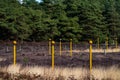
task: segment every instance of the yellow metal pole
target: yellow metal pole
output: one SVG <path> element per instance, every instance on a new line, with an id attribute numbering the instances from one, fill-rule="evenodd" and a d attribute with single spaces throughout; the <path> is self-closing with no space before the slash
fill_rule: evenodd
<path id="1" fill-rule="evenodd" d="M 16 46 L 17 42 L 15 41 L 13 41 L 13 64 L 16 65 Z"/>
<path id="2" fill-rule="evenodd" d="M 72 39 L 70 39 L 70 55 L 72 58 Z"/>
<path id="3" fill-rule="evenodd" d="M 98 49 L 100 49 L 100 45 L 99 36 L 97 39 L 98 47 Z"/>
<path id="4" fill-rule="evenodd" d="M 118 44 L 117 39 L 116 37 L 116 50 L 118 48 Z"/>
<path id="5" fill-rule="evenodd" d="M 92 71 L 92 43 L 93 43 L 91 39 L 89 42 L 90 46 L 89 51 L 89 53 L 90 65 L 90 75 Z"/>
<path id="6" fill-rule="evenodd" d="M 51 39 L 49 39 L 49 55 L 51 55 Z"/>
<path id="7" fill-rule="evenodd" d="M 62 54 L 62 43 L 60 38 L 60 57 Z"/>
<path id="8" fill-rule="evenodd" d="M 55 41 L 52 41 L 52 70 L 54 70 L 54 53 L 55 55 L 54 47 Z"/>
<path id="9" fill-rule="evenodd" d="M 108 50 L 108 36 L 106 39 L 106 50 Z"/>

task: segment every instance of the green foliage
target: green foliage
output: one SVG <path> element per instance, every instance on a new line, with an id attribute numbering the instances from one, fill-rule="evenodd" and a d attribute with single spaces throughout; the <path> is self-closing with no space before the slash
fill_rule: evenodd
<path id="1" fill-rule="evenodd" d="M 74 42 L 85 41 L 92 39 L 96 42 L 97 38 L 100 37 L 100 42 L 104 42 L 107 36 L 108 36 L 111 41 L 116 37 L 120 40 L 120 4 L 120 0 L 43 0 L 40 3 L 35 0 L 23 0 L 23 3 L 18 0 L 1 0 L 0 5 L 0 40 L 11 40 L 15 39 L 19 40 L 36 41 L 41 41 L 46 40 L 46 41 L 50 38 L 59 41 L 59 38 L 62 38 L 63 41 L 69 41 L 70 38 L 72 38 Z"/>

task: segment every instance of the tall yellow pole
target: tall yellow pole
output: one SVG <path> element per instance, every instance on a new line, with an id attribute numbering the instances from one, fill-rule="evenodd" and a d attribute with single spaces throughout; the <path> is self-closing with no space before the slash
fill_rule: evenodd
<path id="1" fill-rule="evenodd" d="M 72 58 L 72 39 L 70 39 L 70 55 Z"/>
<path id="2" fill-rule="evenodd" d="M 97 39 L 98 49 L 100 49 L 100 45 L 99 36 Z"/>
<path id="3" fill-rule="evenodd" d="M 62 43 L 60 38 L 60 45 L 59 43 L 60 47 L 60 57 L 62 54 Z"/>
<path id="4" fill-rule="evenodd" d="M 54 70 L 54 57 L 55 53 L 54 49 L 55 41 L 52 41 L 52 70 Z"/>
<path id="5" fill-rule="evenodd" d="M 13 64 L 16 65 L 16 46 L 17 42 L 15 41 L 13 41 Z"/>
<path id="6" fill-rule="evenodd" d="M 92 43 L 93 43 L 91 39 L 89 42 L 90 46 L 89 51 L 89 53 L 90 65 L 90 75 L 92 71 Z"/>
<path id="7" fill-rule="evenodd" d="M 108 36 L 106 39 L 106 50 L 108 50 Z"/>
<path id="8" fill-rule="evenodd" d="M 118 46 L 117 38 L 115 38 L 116 40 L 116 48 L 117 50 Z"/>
<path id="9" fill-rule="evenodd" d="M 49 39 L 49 55 L 51 55 L 51 39 Z"/>

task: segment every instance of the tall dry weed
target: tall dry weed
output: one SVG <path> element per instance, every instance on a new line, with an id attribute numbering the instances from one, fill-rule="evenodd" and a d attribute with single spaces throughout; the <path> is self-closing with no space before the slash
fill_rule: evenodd
<path id="1" fill-rule="evenodd" d="M 53 70 L 52 69 L 52 68 L 45 67 L 35 66 L 30 66 L 22 67 L 22 66 L 18 64 L 16 65 L 10 65 L 7 67 L 2 67 L 0 68 L 0 72 L 2 72 L 10 74 L 19 74 L 18 76 L 19 78 L 26 77 L 28 79 L 30 76 L 30 79 L 35 78 L 35 77 L 43 80 L 54 80 L 52 79 L 57 80 L 89 80 L 90 76 L 89 75 L 89 70 L 84 68 L 64 68 L 58 67 Z M 92 72 L 92 76 L 94 79 L 95 80 L 120 80 L 120 68 L 116 67 L 118 66 L 112 66 L 114 67 L 106 68 L 100 68 L 102 67 L 93 68 Z"/>

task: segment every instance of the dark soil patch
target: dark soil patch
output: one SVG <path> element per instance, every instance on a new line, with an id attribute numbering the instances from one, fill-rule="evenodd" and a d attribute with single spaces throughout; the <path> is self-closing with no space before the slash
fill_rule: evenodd
<path id="1" fill-rule="evenodd" d="M 89 53 L 78 53 L 80 54 L 73 53 L 73 56 L 71 57 L 70 58 L 69 54 L 63 54 L 62 56 L 56 55 L 55 56 L 55 66 L 66 67 L 84 67 L 89 68 Z M 17 62 L 18 64 L 22 64 L 24 66 L 29 65 L 34 66 L 32 65 L 46 66 L 50 67 L 51 65 L 51 55 L 47 54 L 36 53 L 32 54 L 34 53 L 18 53 L 17 56 Z M 105 55 L 102 53 L 94 53 L 93 56 L 93 67 L 109 67 L 114 65 L 118 65 L 116 66 L 120 67 L 120 53 L 107 53 L 107 55 Z M 1 66 L 5 66 L 13 63 L 13 54 L 11 53 L 3 53 L 5 54 L 0 54 L 0 57 L 2 57 L 6 58 L 6 61 L 1 61 L 0 64 Z"/>

